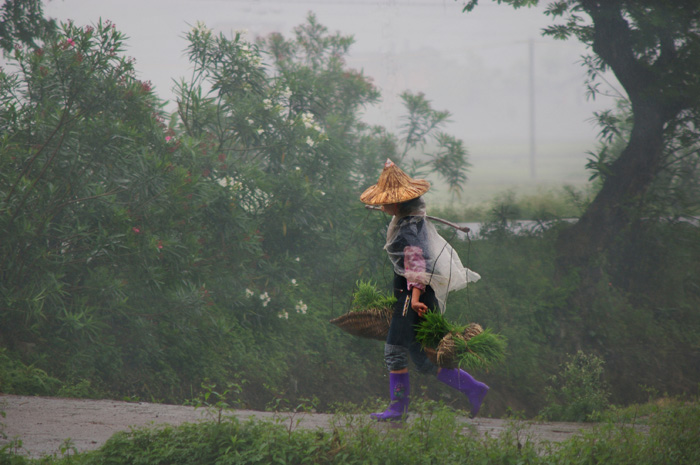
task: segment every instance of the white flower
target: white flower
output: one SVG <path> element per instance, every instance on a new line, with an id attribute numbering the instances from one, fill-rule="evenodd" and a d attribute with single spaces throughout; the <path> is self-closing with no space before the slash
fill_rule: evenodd
<path id="1" fill-rule="evenodd" d="M 207 36 L 211 34 L 211 29 L 207 28 L 205 24 L 201 21 L 197 21 L 195 25 L 192 29 L 192 32 Z"/>
<path id="2" fill-rule="evenodd" d="M 265 131 L 262 129 L 263 128 L 259 129 L 256 131 L 258 135 L 260 135 Z"/>
<path id="3" fill-rule="evenodd" d="M 298 258 L 297 256 L 295 259 L 296 262 L 299 262 L 300 260 L 299 256 Z"/>
<path id="4" fill-rule="evenodd" d="M 248 118 L 247 121 L 250 125 L 253 125 L 254 124 L 254 120 L 250 118 Z"/>
<path id="5" fill-rule="evenodd" d="M 255 293 L 251 290 L 247 288 L 245 290 L 246 297 L 249 298 L 253 296 L 254 294 Z"/>
<path id="6" fill-rule="evenodd" d="M 229 176 L 225 176 L 223 177 L 218 179 L 217 181 L 222 187 L 226 187 L 235 186 L 235 184 L 239 184 L 241 183 L 236 183 L 234 184 L 233 180 L 234 179 Z"/>
<path id="7" fill-rule="evenodd" d="M 295 169 L 295 171 L 299 171 L 302 169 L 298 166 L 296 166 Z"/>
<path id="8" fill-rule="evenodd" d="M 279 313 L 278 314 L 278 318 L 283 319 L 281 318 L 288 320 L 289 316 L 288 312 L 284 311 L 283 311 Z"/>
<path id="9" fill-rule="evenodd" d="M 295 286 L 297 285 L 297 283 L 296 279 L 291 279 L 291 284 Z"/>
<path id="10" fill-rule="evenodd" d="M 306 144 L 310 146 L 308 147 L 313 147 L 315 143 L 313 139 L 307 135 Z"/>
<path id="11" fill-rule="evenodd" d="M 289 99 L 292 95 L 292 93 L 289 87 L 287 86 L 281 93 L 281 97 L 283 97 L 285 99 Z"/>
<path id="12" fill-rule="evenodd" d="M 261 293 L 259 297 L 262 302 L 263 307 L 266 307 L 270 301 L 272 299 L 268 296 L 270 295 L 266 292 L 265 291 L 262 295 Z"/>
<path id="13" fill-rule="evenodd" d="M 306 314 L 308 309 L 307 305 L 303 303 L 304 302 L 300 300 L 298 304 L 295 305 L 295 309 L 297 312 L 298 313 Z"/>
<path id="14" fill-rule="evenodd" d="M 315 125 L 314 115 L 309 112 L 305 112 L 301 114 L 301 120 L 304 125 L 307 129 L 314 127 Z"/>
<path id="15" fill-rule="evenodd" d="M 263 105 L 265 109 L 271 109 L 272 107 L 272 103 L 270 99 L 264 99 L 263 101 Z"/>

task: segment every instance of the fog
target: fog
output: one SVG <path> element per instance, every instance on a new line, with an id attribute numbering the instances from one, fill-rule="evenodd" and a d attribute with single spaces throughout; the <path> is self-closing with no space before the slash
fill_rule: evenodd
<path id="1" fill-rule="evenodd" d="M 541 29 L 552 23 L 542 7 L 517 10 L 485 0 L 472 13 L 462 13 L 462 3 L 449 0 L 381 0 L 375 1 L 353 0 L 51 0 L 46 7 L 46 14 L 61 21 L 71 19 L 81 25 L 109 19 L 128 36 L 126 54 L 135 58 L 140 79 L 151 81 L 160 97 L 170 101 L 166 108 L 173 109 L 172 80 L 189 75 L 189 64 L 183 52 L 186 46 L 183 34 L 199 20 L 220 33 L 231 34 L 235 31 L 246 30 L 250 39 L 276 31 L 290 37 L 294 27 L 304 22 L 309 11 L 313 11 L 320 22 L 331 31 L 354 36 L 355 41 L 347 64 L 371 77 L 382 92 L 382 103 L 366 110 L 365 121 L 395 130 L 401 125 L 402 106 L 398 96 L 403 91 L 424 92 L 436 109 L 450 111 L 453 115 L 446 130 L 464 140 L 473 165 L 465 191 L 467 199 L 480 199 L 506 189 L 529 189 L 566 184 L 583 185 L 588 176 L 585 171 L 586 151 L 595 147 L 597 128 L 590 120 L 594 111 L 612 107 L 612 98 L 587 99 L 584 85 L 585 70 L 579 62 L 586 49 L 575 40 L 559 41 L 541 36 Z"/>

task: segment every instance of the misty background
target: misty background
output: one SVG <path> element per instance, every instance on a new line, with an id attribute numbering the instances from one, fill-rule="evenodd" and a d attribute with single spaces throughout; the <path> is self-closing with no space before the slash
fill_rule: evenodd
<path id="1" fill-rule="evenodd" d="M 288 38 L 311 10 L 328 30 L 355 37 L 347 64 L 371 77 L 382 93 L 382 103 L 366 109 L 364 121 L 396 131 L 402 123 L 403 106 L 398 96 L 403 91 L 423 92 L 437 110 L 449 110 L 453 115 L 445 130 L 464 140 L 472 166 L 461 203 L 482 201 L 508 190 L 520 193 L 567 185 L 580 188 L 587 184 L 586 152 L 595 148 L 597 129 L 590 119 L 594 111 L 612 107 L 613 98 L 586 99 L 585 72 L 580 57 L 588 52 L 578 41 L 558 41 L 541 35 L 542 28 L 553 23 L 542 7 L 516 10 L 484 0 L 472 13 L 462 13 L 463 2 L 448 0 L 146 0 L 52 0 L 46 4 L 46 14 L 61 21 L 72 20 L 81 25 L 109 19 L 128 37 L 126 54 L 136 58 L 137 78 L 151 81 L 158 95 L 167 102 L 166 109 L 173 111 L 173 81 L 189 75 L 190 66 L 182 51 L 187 47 L 183 34 L 200 20 L 215 31 L 229 35 L 244 29 L 251 40 L 278 31 Z M 438 190 L 436 199 L 448 200 Z"/>

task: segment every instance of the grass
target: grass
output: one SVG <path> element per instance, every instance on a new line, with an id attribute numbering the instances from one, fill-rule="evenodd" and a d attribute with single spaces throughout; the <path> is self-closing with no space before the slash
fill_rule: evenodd
<path id="1" fill-rule="evenodd" d="M 402 426 L 377 425 L 363 416 L 336 414 L 329 430 L 314 430 L 294 428 L 281 421 L 240 421 L 230 417 L 224 421 L 138 429 L 117 433 L 97 451 L 77 454 L 73 447 L 62 447 L 60 454 L 36 460 L 30 460 L 16 454 L 9 448 L 0 449 L 0 464 L 24 465 L 29 464 L 58 465 L 69 464 L 100 465 L 133 463 L 144 464 L 257 464 L 268 463 L 291 464 L 501 464 L 562 464 L 581 465 L 593 463 L 651 465 L 669 464 L 686 465 L 700 463 L 700 443 L 697 439 L 700 428 L 700 405 L 695 398 L 692 402 L 674 401 L 658 407 L 648 419 L 649 430 L 641 430 L 627 423 L 608 421 L 559 443 L 535 440 L 523 429 L 523 422 L 515 421 L 497 436 L 480 436 L 453 410 L 436 402 L 415 402 L 412 410 L 420 415 Z"/>

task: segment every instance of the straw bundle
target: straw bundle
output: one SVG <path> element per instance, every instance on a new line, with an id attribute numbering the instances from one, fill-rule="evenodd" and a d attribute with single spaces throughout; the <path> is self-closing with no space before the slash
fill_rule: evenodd
<path id="1" fill-rule="evenodd" d="M 475 323 L 470 323 L 464 330 L 462 335 L 462 339 L 466 341 L 477 335 L 482 333 L 483 329 L 479 324 Z"/>
<path id="2" fill-rule="evenodd" d="M 450 368 L 454 366 L 454 361 L 456 353 L 456 346 L 452 332 L 443 338 L 437 347 L 435 364 L 441 367 L 445 367 Z"/>

